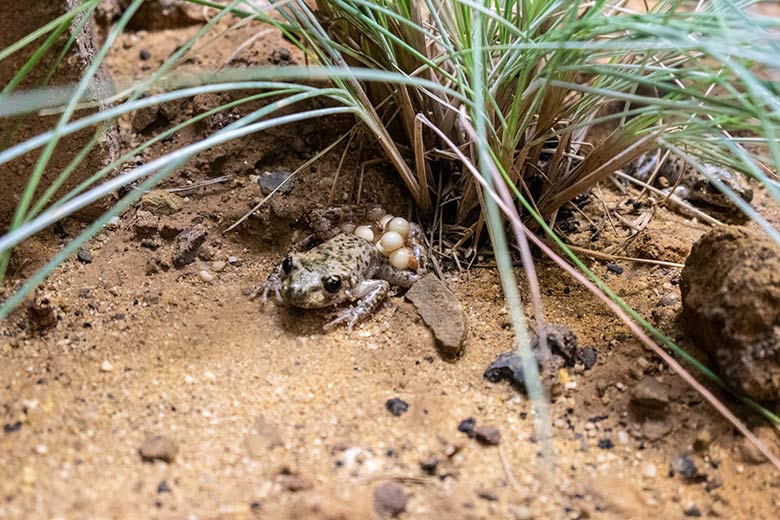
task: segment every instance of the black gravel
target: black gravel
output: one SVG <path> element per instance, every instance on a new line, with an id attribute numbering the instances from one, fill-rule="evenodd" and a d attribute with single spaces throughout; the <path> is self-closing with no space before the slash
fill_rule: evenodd
<path id="1" fill-rule="evenodd" d="M 393 416 L 397 417 L 403 414 L 407 411 L 409 407 L 408 403 L 397 397 L 390 399 L 386 402 L 385 407 Z"/>

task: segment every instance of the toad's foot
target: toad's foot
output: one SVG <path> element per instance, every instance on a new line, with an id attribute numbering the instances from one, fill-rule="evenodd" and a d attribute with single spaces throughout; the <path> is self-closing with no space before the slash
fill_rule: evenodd
<path id="1" fill-rule="evenodd" d="M 344 311 L 331 321 L 324 326 L 324 330 L 328 330 L 343 322 L 347 323 L 348 331 L 351 332 L 355 324 L 370 315 L 377 309 L 388 293 L 390 288 L 390 283 L 384 280 L 365 280 L 358 285 L 352 293 L 352 297 L 361 298 L 355 307 Z"/>
<path id="2" fill-rule="evenodd" d="M 260 300 L 263 305 L 267 302 L 268 292 L 273 291 L 277 302 L 281 303 L 283 301 L 280 292 L 282 282 L 283 268 L 281 264 L 274 268 L 264 283 L 259 286 L 250 294 L 249 299 L 253 300 L 260 295 Z"/>

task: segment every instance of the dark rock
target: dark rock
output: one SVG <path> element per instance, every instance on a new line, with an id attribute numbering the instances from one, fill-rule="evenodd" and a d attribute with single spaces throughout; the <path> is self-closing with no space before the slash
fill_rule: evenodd
<path id="1" fill-rule="evenodd" d="M 5 434 L 8 434 L 16 432 L 20 430 L 23 424 L 19 421 L 17 421 L 13 423 L 7 423 L 3 425 L 3 430 Z"/>
<path id="2" fill-rule="evenodd" d="M 501 354 L 493 361 L 483 375 L 484 378 L 495 383 L 504 380 L 509 381 L 520 388 L 524 388 L 524 374 L 522 368 L 521 358 L 513 351 L 509 351 Z"/>
<path id="3" fill-rule="evenodd" d="M 432 456 L 427 459 L 421 462 L 420 465 L 421 469 L 426 473 L 430 475 L 435 475 L 439 461 L 435 456 Z"/>
<path id="4" fill-rule="evenodd" d="M 475 435 L 475 431 L 476 419 L 472 417 L 462 420 L 458 426 L 458 431 L 466 434 L 469 438 L 473 438 Z"/>
<path id="5" fill-rule="evenodd" d="M 91 253 L 88 249 L 83 248 L 79 248 L 77 255 L 77 260 L 84 264 L 89 264 L 93 261 L 93 257 Z"/>
<path id="6" fill-rule="evenodd" d="M 199 249 L 205 241 L 207 234 L 206 230 L 200 226 L 197 226 L 183 230 L 176 238 L 173 245 L 172 260 L 173 265 L 177 268 L 181 268 L 193 262 L 197 256 Z"/>
<path id="7" fill-rule="evenodd" d="M 565 361 L 567 366 L 574 366 L 578 361 L 577 357 L 579 352 L 577 340 L 575 333 L 568 327 L 564 325 L 552 324 L 547 323 L 544 327 L 542 331 L 537 331 L 537 334 L 532 338 L 531 347 L 535 352 L 539 351 L 541 335 L 543 333 L 549 353 L 560 355 Z"/>
<path id="8" fill-rule="evenodd" d="M 271 171 L 268 171 L 260 175 L 257 182 L 263 195 L 270 195 L 276 189 L 278 193 L 287 194 L 292 191 L 295 178 L 294 177 L 287 180 L 290 176 L 291 172 L 284 170 L 275 170 Z"/>
<path id="9" fill-rule="evenodd" d="M 685 454 L 675 457 L 671 463 L 669 472 L 670 476 L 679 475 L 683 480 L 690 481 L 697 480 L 701 478 L 696 465 L 692 458 Z"/>
<path id="10" fill-rule="evenodd" d="M 396 397 L 391 399 L 386 402 L 385 407 L 393 416 L 397 417 L 403 414 L 407 411 L 409 407 L 408 403 L 404 402 L 401 398 Z"/>
<path id="11" fill-rule="evenodd" d="M 273 50 L 270 55 L 268 59 L 272 64 L 277 65 L 290 65 L 295 64 L 295 60 L 292 57 L 292 53 L 288 48 L 284 47 L 278 47 Z"/>
<path id="12" fill-rule="evenodd" d="M 575 357 L 577 363 L 582 365 L 587 371 L 591 368 L 596 364 L 598 360 L 598 356 L 596 351 L 591 347 L 583 347 L 585 348 L 579 349 Z"/>
<path id="13" fill-rule="evenodd" d="M 374 490 L 373 497 L 373 506 L 375 511 L 382 517 L 396 517 L 405 511 L 408 498 L 402 486 L 394 482 L 389 482 L 379 486 Z"/>
<path id="14" fill-rule="evenodd" d="M 770 401 L 780 398 L 780 284 L 780 248 L 766 235 L 740 227 L 726 226 L 714 229 L 703 236 L 694 245 L 681 276 L 683 320 L 686 330 L 698 347 L 714 359 L 725 382 L 738 391 L 760 401 Z"/>
<path id="15" fill-rule="evenodd" d="M 495 427 L 491 426 L 484 426 L 476 429 L 475 432 L 475 437 L 481 444 L 494 446 L 499 444 L 501 439 L 501 434 L 499 429 Z"/>
<path id="16" fill-rule="evenodd" d="M 235 267 L 240 267 L 242 264 L 241 260 L 237 257 L 233 256 L 229 256 L 227 259 L 227 263 Z"/>
<path id="17" fill-rule="evenodd" d="M 689 507 L 685 508 L 683 512 L 685 516 L 690 517 L 701 517 L 702 515 L 701 510 L 696 506 L 694 505 Z"/>
<path id="18" fill-rule="evenodd" d="M 142 239 L 140 246 L 144 248 L 149 250 L 154 251 L 160 248 L 161 244 L 155 240 L 146 238 L 148 239 Z"/>
<path id="19" fill-rule="evenodd" d="M 494 502 L 498 500 L 498 498 L 495 493 L 489 490 L 479 490 L 478 492 L 477 490 L 477 495 L 480 499 L 492 502 Z"/>
<path id="20" fill-rule="evenodd" d="M 139 52 L 139 57 L 142 61 L 146 61 L 150 59 L 151 57 L 151 52 L 146 48 L 142 48 Z"/>
<path id="21" fill-rule="evenodd" d="M 157 487 L 157 492 L 158 494 L 167 493 L 171 493 L 172 489 L 166 480 L 161 480 Z"/>
<path id="22" fill-rule="evenodd" d="M 613 263 L 607 263 L 606 265 L 607 269 L 611 272 L 619 275 L 623 273 L 625 269 L 621 266 Z"/>
<path id="23" fill-rule="evenodd" d="M 606 449 L 610 449 L 614 448 L 614 444 L 612 440 L 608 438 L 603 438 L 598 441 L 598 448 L 608 450 Z"/>
<path id="24" fill-rule="evenodd" d="M 632 390 L 629 408 L 635 418 L 641 421 L 648 420 L 663 421 L 669 416 L 669 397 L 667 389 L 656 379 L 650 376 L 647 376 Z"/>
<path id="25" fill-rule="evenodd" d="M 157 460 L 163 461 L 167 463 L 173 463 L 178 452 L 178 448 L 175 442 L 166 436 L 160 435 L 148 436 L 138 451 L 143 461 L 148 462 L 153 462 Z"/>
<path id="26" fill-rule="evenodd" d="M 588 368 L 592 367 L 598 359 L 595 350 L 589 347 L 581 349 L 577 346 L 576 336 L 567 326 L 552 324 L 546 324 L 543 331 L 547 351 L 551 353 L 550 358 L 544 359 L 540 344 L 540 337 L 538 333 L 532 338 L 531 346 L 542 371 L 543 383 L 549 388 L 555 390 L 559 388 L 560 384 L 558 377 L 560 369 L 564 366 L 573 366 L 578 363 Z M 491 364 L 482 376 L 492 382 L 503 380 L 509 381 L 521 391 L 525 391 L 525 379 L 520 356 L 513 351 L 500 354 Z"/>
<path id="27" fill-rule="evenodd" d="M 412 302 L 423 320 L 433 333 L 439 349 L 444 356 L 453 357 L 461 352 L 467 331 L 466 321 L 461 304 L 447 286 L 432 273 L 429 273 L 413 285 L 406 294 L 406 299 Z"/>

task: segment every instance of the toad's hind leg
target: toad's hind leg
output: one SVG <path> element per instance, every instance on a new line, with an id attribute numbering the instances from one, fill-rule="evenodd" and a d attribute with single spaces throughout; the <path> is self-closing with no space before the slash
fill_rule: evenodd
<path id="1" fill-rule="evenodd" d="M 374 276 L 382 280 L 389 282 L 389 284 L 405 288 L 409 288 L 420 279 L 420 275 L 411 271 L 397 269 L 388 264 L 385 264 L 378 268 Z"/>

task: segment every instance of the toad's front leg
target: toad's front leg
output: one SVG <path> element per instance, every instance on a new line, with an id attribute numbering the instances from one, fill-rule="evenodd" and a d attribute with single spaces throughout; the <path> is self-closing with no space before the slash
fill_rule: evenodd
<path id="1" fill-rule="evenodd" d="M 269 275 L 265 282 L 254 290 L 250 295 L 249 299 L 252 300 L 260 296 L 262 305 L 266 303 L 269 291 L 273 291 L 276 301 L 280 303 L 282 302 L 280 291 L 282 284 L 282 279 L 284 272 L 284 261 L 275 267 Z"/>
<path id="2" fill-rule="evenodd" d="M 388 294 L 390 287 L 390 283 L 384 280 L 375 280 L 371 279 L 360 282 L 351 292 L 352 297 L 359 300 L 355 307 L 345 310 L 334 319 L 325 325 L 323 329 L 327 330 L 343 322 L 347 322 L 348 331 L 351 332 L 354 325 L 374 312 L 379 306 Z"/>

